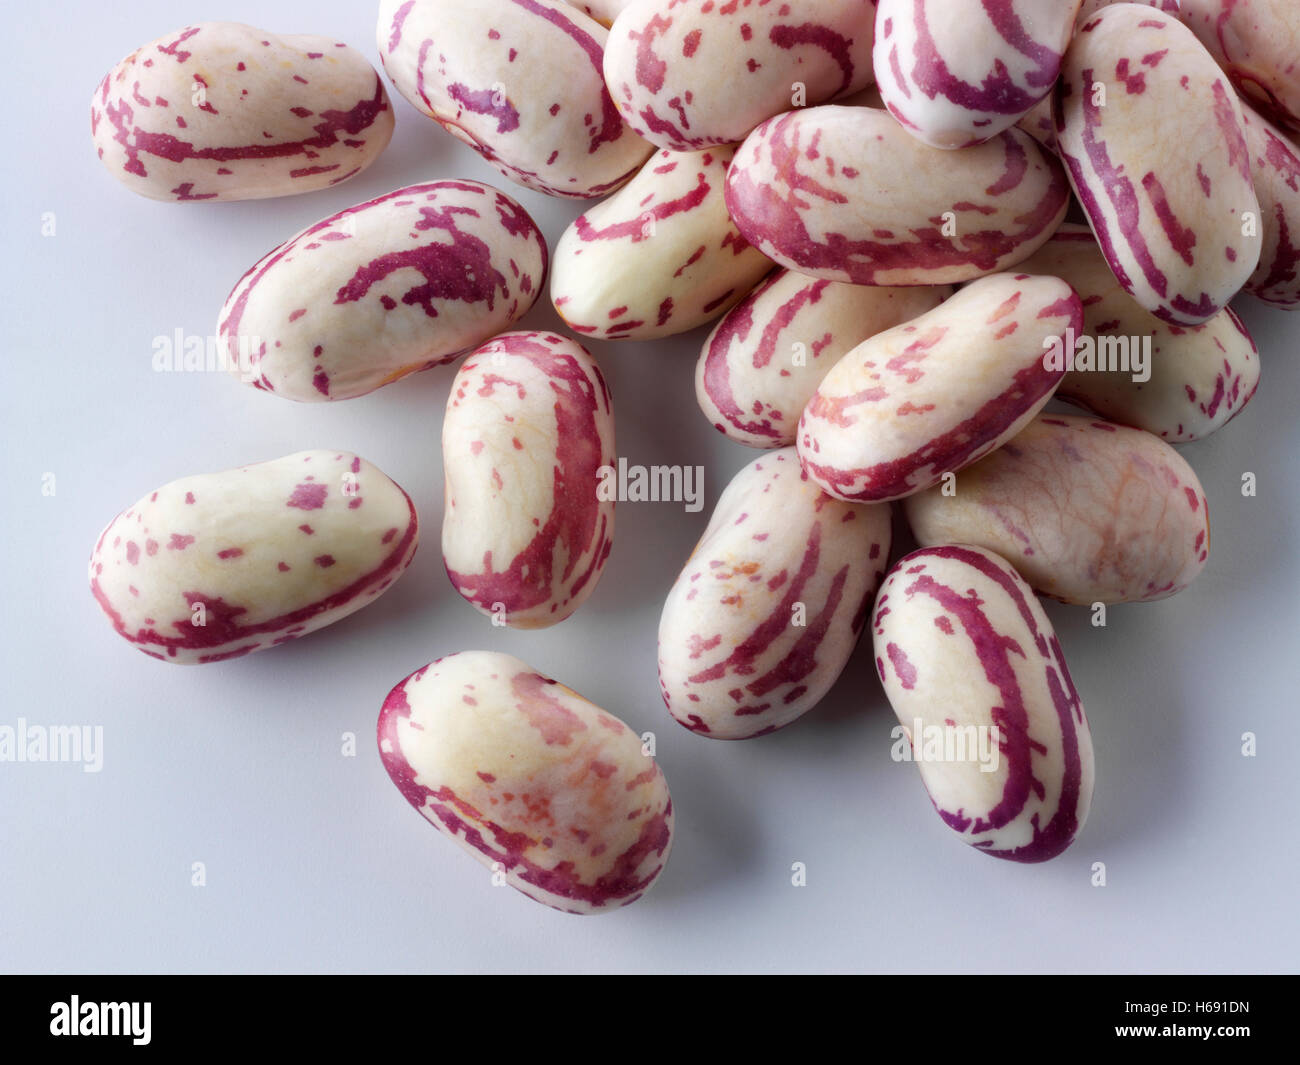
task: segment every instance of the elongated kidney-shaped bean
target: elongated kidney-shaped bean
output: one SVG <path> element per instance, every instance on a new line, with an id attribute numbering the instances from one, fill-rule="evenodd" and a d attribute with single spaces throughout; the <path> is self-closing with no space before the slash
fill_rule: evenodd
<path id="1" fill-rule="evenodd" d="M 580 216 L 566 230 L 555 247 L 550 296 L 558 313 L 575 332 L 605 340 L 654 339 L 685 332 L 718 316 L 743 298 L 773 265 L 747 244 L 728 216 L 724 198 L 726 171 L 735 149 L 727 147 L 696 152 L 657 152 L 625 188 Z"/>
<path id="2" fill-rule="evenodd" d="M 877 668 L 894 712 L 907 732 L 926 788 L 940 818 L 968 844 L 991 856 L 1022 862 L 1041 862 L 1057 856 L 1073 842 L 1087 820 L 1096 773 L 1089 725 L 1048 617 L 1028 586 L 1001 557 L 976 547 L 949 545 L 918 550 L 898 561 L 886 579 L 876 602 L 872 629 Z M 981 740 L 996 757 L 981 761 L 973 756 Z"/>
<path id="3" fill-rule="evenodd" d="M 876 0 L 820 0 L 816 3 L 716 3 L 709 0 L 635 0 L 615 21 L 605 50 L 604 71 L 610 93 L 627 123 L 640 135 L 663 148 L 686 151 L 741 141 L 757 124 L 795 105 L 817 104 L 862 90 L 872 80 L 871 59 Z"/>
<path id="4" fill-rule="evenodd" d="M 805 470 L 826 492 L 848 501 L 877 502 L 900 498 L 924 489 L 1009 440 L 1045 405 L 1062 378 L 1064 369 L 1049 369 L 1044 361 L 1046 343 L 1082 326 L 1081 302 L 1066 283 L 1054 277 L 1002 274 L 977 280 L 930 312 L 869 339 L 841 359 L 825 377 L 800 418 L 797 449 Z"/>
<path id="5" fill-rule="evenodd" d="M 599 497 L 600 471 L 615 466 L 614 416 L 604 377 L 590 354 L 573 340 L 547 333 L 508 333 L 476 349 L 458 371 L 449 396 L 442 434 L 446 503 L 442 539 L 445 567 L 459 594 L 482 612 L 516 628 L 538 628 L 558 623 L 574 612 L 596 587 L 612 546 L 615 501 Z"/>
<path id="6" fill-rule="evenodd" d="M 1079 0 L 1028 0 L 999 4 L 972 4 L 967 0 L 880 0 L 874 55 L 875 78 L 889 111 L 918 139 L 934 147 L 952 149 L 982 143 L 1013 125 L 1051 91 L 1059 74 L 1062 56 L 1072 35 Z"/>
<path id="7" fill-rule="evenodd" d="M 743 739 L 773 732 L 811 710 L 830 690 L 854 648 L 888 556 L 891 538 L 890 508 L 854 506 L 826 496 L 802 473 L 794 449 L 789 448 L 756 458 L 733 479 L 721 497 L 704 534 L 668 596 L 659 627 L 659 678 L 665 702 L 677 722 L 702 735 L 718 739 Z"/>
<path id="8" fill-rule="evenodd" d="M 696 367 L 696 394 L 700 407 L 715 427 L 736 442 L 759 448 L 785 447 L 795 442 L 799 418 L 823 378 L 842 356 L 871 336 L 916 317 L 937 306 L 952 293 L 948 286 L 897 288 L 859 286 L 813 278 L 790 271 L 777 270 L 719 322 L 704 345 Z"/>
<path id="9" fill-rule="evenodd" d="M 413 673 L 390 691 L 378 718 L 378 745 L 385 768 L 402 795 L 439 830 L 529 898 L 565 912 L 581 914 L 608 912 L 636 901 L 647 891 L 666 865 L 672 841 L 673 809 L 663 772 L 643 750 L 641 739 L 621 720 L 507 654 L 473 651 L 446 656 Z"/>
<path id="10" fill-rule="evenodd" d="M 1286 310 L 1300 309 L 1300 144 L 1248 106 L 1242 104 L 1244 127 L 1256 193 L 1260 205 L 1263 242 L 1258 266 L 1245 285 L 1246 290 L 1260 299 Z"/>
<path id="11" fill-rule="evenodd" d="M 953 153 L 927 147 L 908 134 L 887 112 L 871 108 L 829 105 L 790 112 L 761 124 L 741 145 L 728 173 L 726 204 L 741 233 L 766 256 L 795 271 L 826 279 L 873 285 L 920 285 L 964 281 L 1007 268 L 1032 253 L 1064 219 L 1070 192 L 1059 163 L 1024 131 L 1009 129 L 986 143 Z"/>
<path id="12" fill-rule="evenodd" d="M 378 46 L 382 65 L 400 93 L 415 107 L 479 153 L 509 179 L 546 194 L 572 198 L 600 196 L 624 183 L 654 149 L 626 127 L 605 87 L 601 63 L 608 30 L 574 6 L 553 0 L 380 0 Z"/>
<path id="13" fill-rule="evenodd" d="M 490 186 L 464 179 L 408 186 L 323 219 L 274 249 L 246 272 L 228 297 L 217 324 L 231 368 L 255 387 L 298 401 L 340 400 L 363 395 L 411 373 L 448 362 L 522 317 L 537 299 L 545 279 L 547 256 L 545 239 L 527 212 L 513 199 Z"/>
<path id="14" fill-rule="evenodd" d="M 1139 306 L 1117 282 L 1087 225 L 1066 224 L 1019 269 L 1063 278 L 1081 298 L 1084 320 L 1082 333 L 1066 340 L 1061 357 L 1073 353 L 1073 361 L 1055 395 L 1107 418 L 1148 431 L 1170 442 L 1188 442 L 1210 435 L 1237 415 L 1251 399 L 1259 382 L 1260 365 L 1254 342 L 1238 315 L 1226 307 L 1202 326 L 1177 326 L 1163 322 Z"/>
<path id="15" fill-rule="evenodd" d="M 325 627 L 368 605 L 403 573 L 417 549 L 418 525 L 415 509 L 405 492 L 373 465 L 347 452 L 305 451 L 279 459 L 217 473 L 187 477 L 164 485 L 118 515 L 105 529 L 92 552 L 89 569 L 91 591 L 118 634 L 150 656 L 181 664 L 221 661 L 279 644 Z"/>
<path id="16" fill-rule="evenodd" d="M 1066 56 L 1054 106 L 1058 146 L 1076 193 L 1117 279 L 1140 305 L 1163 320 L 1178 325 L 1200 325 L 1211 318 L 1239 291 L 1256 268 L 1260 254 L 1258 212 L 1239 106 L 1231 87 L 1190 31 L 1170 15 L 1136 4 L 1119 4 L 1104 9 L 1080 29 Z"/>
<path id="17" fill-rule="evenodd" d="M 1082 417 L 1050 415 L 1038 417 L 1012 441 L 957 476 L 954 495 L 945 495 L 937 488 L 912 497 L 904 504 L 913 532 L 923 546 L 960 543 L 982 546 L 1005 557 L 1037 591 L 1069 603 L 1088 604 L 1158 600 L 1181 591 L 1202 571 L 1208 557 L 1210 531 L 1207 500 L 1195 472 L 1173 448 L 1148 432 Z"/>
<path id="18" fill-rule="evenodd" d="M 394 125 L 393 111 L 378 74 L 360 52 L 324 36 L 279 36 L 237 22 L 209 22 L 189 26 L 140 47 L 106 74 L 91 100 L 91 127 L 98 156 L 110 173 L 133 191 L 158 201 L 201 202 L 271 197 L 312 191 L 341 183 L 371 164 L 389 143 Z"/>

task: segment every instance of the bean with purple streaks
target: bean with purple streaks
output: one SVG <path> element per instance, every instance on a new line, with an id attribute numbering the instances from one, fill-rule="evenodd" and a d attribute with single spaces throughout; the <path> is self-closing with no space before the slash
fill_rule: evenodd
<path id="1" fill-rule="evenodd" d="M 699 734 L 714 739 L 745 739 L 783 728 L 816 706 L 836 681 L 857 642 L 873 593 L 885 568 L 891 541 L 890 508 L 854 506 L 826 496 L 801 472 L 795 450 L 789 448 L 756 458 L 733 479 L 724 492 L 697 547 L 669 593 L 659 626 L 659 677 L 664 700 L 676 721 Z"/>
<path id="2" fill-rule="evenodd" d="M 1049 619 L 1029 587 L 1001 557 L 980 548 L 960 545 L 920 549 L 898 561 L 886 579 L 876 602 L 872 631 L 877 669 L 894 712 L 907 733 L 925 786 L 940 818 L 969 845 L 990 856 L 1021 862 L 1040 862 L 1059 856 L 1081 832 L 1090 810 L 1096 770 L 1090 728 Z M 990 759 L 976 758 L 982 733 Z"/>
<path id="3" fill-rule="evenodd" d="M 1245 284 L 1245 290 L 1263 301 L 1286 310 L 1300 309 L 1300 144 L 1247 105 L 1242 103 L 1244 128 L 1256 193 L 1261 210 L 1262 248 L 1258 267 Z"/>
<path id="4" fill-rule="evenodd" d="M 600 471 L 616 464 L 612 402 L 601 371 L 589 353 L 573 340 L 546 333 L 505 333 L 475 350 L 459 369 L 450 392 L 442 432 L 445 485 L 445 505 L 442 541 L 445 567 L 458 592 L 480 611 L 510 626 L 524 629 L 551 626 L 570 616 L 594 590 L 611 550 L 614 526 L 614 500 L 598 498 Z"/>
<path id="5" fill-rule="evenodd" d="M 659 765 L 643 751 L 641 739 L 621 720 L 509 655 L 481 650 L 448 655 L 416 671 L 391 690 L 378 717 L 377 740 L 384 767 L 403 796 L 442 834 L 527 897 L 564 912 L 582 914 L 610 912 L 639 900 L 664 870 L 671 848 L 674 817 L 668 786 Z"/>

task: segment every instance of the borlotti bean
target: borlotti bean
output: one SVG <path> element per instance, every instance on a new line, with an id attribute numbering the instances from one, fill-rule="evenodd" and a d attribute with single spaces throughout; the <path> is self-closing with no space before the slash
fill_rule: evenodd
<path id="1" fill-rule="evenodd" d="M 1078 337 L 1066 337 L 1062 349 L 1052 352 L 1068 369 L 1055 397 L 1084 407 L 1107 419 L 1140 428 L 1173 443 L 1189 442 L 1210 435 L 1240 413 L 1255 393 L 1261 369 L 1255 344 L 1240 317 L 1226 307 L 1202 326 L 1187 327 L 1165 324 L 1138 305 L 1119 285 L 1088 226 L 1065 223 L 1019 270 L 1063 278 L 1082 299 L 1084 326 Z"/>
<path id="2" fill-rule="evenodd" d="M 1056 142 L 1055 125 L 1052 114 L 1052 98 L 1049 94 L 1016 122 L 1018 128 L 1031 135 L 1045 148 L 1052 153 L 1056 152 Z"/>
<path id="3" fill-rule="evenodd" d="M 942 284 L 968 280 L 1005 269 L 1031 254 L 1065 218 L 1070 191 L 1060 163 L 1029 135 L 1018 129 L 1007 130 L 988 142 L 954 153 L 928 147 L 907 133 L 887 112 L 870 108 L 826 105 L 793 111 L 763 123 L 742 143 L 728 172 L 726 203 L 736 224 L 747 240 L 771 259 L 798 272 L 832 280 L 881 286 Z"/>
<path id="4" fill-rule="evenodd" d="M 282 36 L 231 21 L 194 24 L 141 46 L 111 69 L 91 99 L 91 129 L 98 156 L 110 173 L 137 194 L 159 200 L 188 203 L 273 197 L 312 191 L 342 183 L 373 163 L 390 141 L 394 125 L 393 111 L 379 75 L 359 51 L 326 37 L 302 35 Z"/>
<path id="5" fill-rule="evenodd" d="M 1122 2 L 1130 2 L 1156 8 L 1167 13 L 1177 15 L 1180 10 L 1180 0 L 1084 0 L 1076 19 L 1076 26 L 1082 26 L 1103 8 Z"/>
<path id="6" fill-rule="evenodd" d="M 507 654 L 470 650 L 446 656 L 416 671 L 391 690 L 378 717 L 377 738 L 383 764 L 400 793 L 440 832 L 529 898 L 570 914 L 606 913 L 639 900 L 661 874 L 670 854 L 674 816 L 668 786 L 659 765 L 643 751 L 641 738 L 618 718 Z"/>
<path id="7" fill-rule="evenodd" d="M 817 279 L 779 269 L 725 316 L 706 341 L 696 367 L 696 396 L 702 411 L 719 431 L 738 443 L 760 448 L 787 447 L 795 442 L 799 418 L 823 378 L 841 357 L 871 336 L 930 311 L 951 295 L 950 287 L 875 288 Z"/>
<path id="8" fill-rule="evenodd" d="M 1194 471 L 1172 447 L 1145 431 L 1079 416 L 1041 415 L 1008 444 L 960 474 L 950 495 L 936 487 L 906 500 L 906 514 L 920 545 L 961 543 L 982 546 L 1005 557 L 1037 591 L 1068 603 L 1084 604 L 1150 601 L 1165 598 L 1185 588 L 1202 570 L 1208 557 L 1210 531 L 1206 496 Z"/>
<path id="9" fill-rule="evenodd" d="M 688 729 L 713 739 L 743 739 L 771 733 L 811 710 L 833 686 L 857 643 L 873 594 L 884 571 L 891 543 L 891 508 L 847 504 L 826 496 L 803 474 L 793 447 L 759 457 L 738 473 L 722 495 L 703 536 L 669 594 L 659 626 L 659 677 L 664 700 L 673 717 Z"/>
<path id="10" fill-rule="evenodd" d="M 556 310 L 572 331 L 604 340 L 639 340 L 660 338 L 685 332 L 715 318 L 740 301 L 772 267 L 772 263 L 747 243 L 729 217 L 724 200 L 726 173 L 735 148 L 727 147 L 696 152 L 657 152 L 626 187 L 580 216 L 565 230 L 554 250 L 550 294 Z"/>
<path id="11" fill-rule="evenodd" d="M 1255 188 L 1260 207 L 1263 244 L 1258 267 L 1245 286 L 1246 291 L 1266 302 L 1287 310 L 1300 309 L 1300 147 L 1295 140 L 1248 106 L 1243 104 L 1244 130 L 1249 151 Z"/>
<path id="12" fill-rule="evenodd" d="M 1008 441 L 1047 403 L 1065 371 L 1046 366 L 1045 345 L 1081 328 L 1083 319 L 1079 298 L 1063 280 L 1003 273 L 975 281 L 935 309 L 869 339 L 842 358 L 826 375 L 803 413 L 798 429 L 798 452 L 805 471 L 831 496 L 853 502 L 881 502 L 903 497 L 928 487 Z"/>
<path id="13" fill-rule="evenodd" d="M 1180 17 L 1193 31 L 1229 76 L 1240 93 L 1254 106 L 1274 121 L 1300 132 L 1300 33 L 1300 6 L 1293 0 L 1181 0 Z"/>
<path id="14" fill-rule="evenodd" d="M 782 3 L 718 3 L 713 0 L 634 0 L 614 22 L 605 51 L 604 68 L 607 86 L 625 121 L 641 136 L 663 148 L 686 151 L 741 141 L 758 123 L 798 105 L 818 104 L 860 91 L 872 81 L 871 57 L 877 0 L 795 0 Z"/>
<path id="15" fill-rule="evenodd" d="M 1081 27 L 1066 55 L 1055 104 L 1058 145 L 1075 191 L 1116 277 L 1138 303 L 1164 321 L 1179 325 L 1200 325 L 1214 316 L 1239 291 L 1254 272 L 1260 256 L 1259 207 L 1252 182 L 1240 107 L 1231 86 L 1192 33 L 1172 16 L 1141 5 L 1119 4 L 1105 8 Z"/>
<path id="16" fill-rule="evenodd" d="M 981 143 L 1011 127 L 1052 90 L 1060 71 L 1062 56 L 1072 35 L 1080 0 L 1019 0 L 1013 3 L 975 5 L 968 0 L 879 0 L 878 27 L 873 56 L 875 79 L 888 110 L 919 140 L 936 148 L 953 149 Z"/>
<path id="17" fill-rule="evenodd" d="M 88 565 L 91 591 L 118 634 L 151 657 L 182 664 L 218 662 L 286 642 L 338 621 L 372 602 L 404 572 L 416 551 L 418 536 L 417 514 L 407 494 L 376 467 L 352 454 L 317 450 L 217 473 L 182 478 L 160 487 L 117 516 L 99 537 Z"/>
<path id="18" fill-rule="evenodd" d="M 1040 862 L 1056 857 L 1072 843 L 1086 823 L 1094 787 L 1094 753 L 1088 722 L 1048 616 L 1030 588 L 1001 557 L 976 547 L 947 545 L 915 551 L 897 562 L 881 588 L 872 624 L 876 666 L 893 710 L 907 734 L 925 786 L 941 819 L 966 843 L 987 855 L 1022 862 Z"/>
<path id="19" fill-rule="evenodd" d="M 523 629 L 554 625 L 571 615 L 594 590 L 609 556 L 614 530 L 614 493 L 600 492 L 601 470 L 615 468 L 614 418 L 610 394 L 597 363 L 579 343 L 550 333 L 508 333 L 478 348 L 461 366 L 452 385 L 442 430 L 445 494 L 442 541 L 445 566 L 455 588 L 467 601 L 499 623 Z"/>
<path id="20" fill-rule="evenodd" d="M 520 319 L 537 300 L 546 276 L 547 248 L 544 236 L 520 203 L 490 186 L 464 179 L 408 186 L 322 219 L 271 251 L 246 272 L 228 296 L 217 325 L 230 369 L 254 387 L 297 401 L 341 400 L 363 395 L 411 373 L 446 363 Z"/>
<path id="21" fill-rule="evenodd" d="M 411 104 L 480 154 L 510 180 L 549 195 L 580 199 L 601 196 L 625 183 L 654 149 L 626 126 L 606 89 L 602 71 L 603 49 L 609 31 L 576 7 L 552 0 L 381 0 L 377 42 L 382 65 L 398 90 Z"/>

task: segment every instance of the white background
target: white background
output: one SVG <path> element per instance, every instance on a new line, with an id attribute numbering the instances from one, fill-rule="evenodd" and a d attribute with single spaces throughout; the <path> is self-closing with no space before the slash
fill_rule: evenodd
<path id="1" fill-rule="evenodd" d="M 757 455 L 717 435 L 695 406 L 692 367 L 707 329 L 663 343 L 592 344 L 615 394 L 620 452 L 632 463 L 704 464 L 706 509 L 688 515 L 679 504 L 620 504 L 613 557 L 594 596 L 572 619 L 549 631 L 496 630 L 454 593 L 442 569 L 440 419 L 454 367 L 439 368 L 352 402 L 301 406 L 248 388 L 225 374 L 152 372 L 154 336 L 211 333 L 226 293 L 247 267 L 281 240 L 333 211 L 415 181 L 464 176 L 502 186 L 533 212 L 552 245 L 581 207 L 518 189 L 393 94 L 399 122 L 391 148 L 368 171 L 336 189 L 277 200 L 178 207 L 129 194 L 98 164 L 89 136 L 89 96 L 121 56 L 189 20 L 229 18 L 281 33 L 320 32 L 359 47 L 376 63 L 373 2 L 233 2 L 198 8 L 151 2 L 31 4 L 12 22 L 3 70 L 5 141 L 1 422 L 5 461 L 0 723 L 103 725 L 104 770 L 88 775 L 75 765 L 0 764 L 0 969 L 7 971 L 424 971 L 1295 971 L 1300 941 L 1295 911 L 1298 610 L 1299 317 L 1238 301 L 1262 351 L 1263 385 L 1247 411 L 1214 438 L 1182 449 L 1206 485 L 1214 531 L 1208 569 L 1188 591 L 1158 604 L 1112 607 L 1106 629 L 1091 628 L 1086 609 L 1048 605 L 1093 728 L 1098 777 L 1091 819 L 1074 847 L 1041 867 L 994 861 L 966 847 L 937 819 L 913 766 L 890 761 L 892 717 L 864 642 L 828 700 L 792 728 L 755 741 L 720 744 L 685 732 L 664 711 L 656 683 L 656 628 L 662 601 L 730 475 Z M 679 819 L 668 869 L 645 901 L 611 915 L 581 919 L 550 911 L 503 887 L 424 822 L 388 781 L 373 744 L 375 717 L 389 687 L 435 656 L 472 648 L 507 650 L 617 714 L 639 732 L 654 730 Z M 150 660 L 116 637 L 88 594 L 85 564 L 101 526 L 148 491 L 176 477 L 260 461 L 313 446 L 357 450 L 408 489 L 422 516 L 423 544 L 409 573 L 371 608 L 306 639 L 240 660 L 188 669 Z M 523 325 L 560 327 L 545 299 Z M 1257 474 L 1258 497 L 1241 497 L 1241 472 Z M 1244 731 L 1258 734 L 1258 757 L 1240 755 Z M 357 757 L 340 756 L 342 733 L 358 735 Z M 807 863 L 807 887 L 791 886 L 793 862 Z M 206 863 L 207 887 L 190 886 L 194 861 Z M 1091 886 L 1091 865 L 1106 863 L 1108 886 Z M 42 213 L 55 212 L 57 236 L 41 236 Z M 42 496 L 43 474 L 56 474 L 56 495 Z"/>

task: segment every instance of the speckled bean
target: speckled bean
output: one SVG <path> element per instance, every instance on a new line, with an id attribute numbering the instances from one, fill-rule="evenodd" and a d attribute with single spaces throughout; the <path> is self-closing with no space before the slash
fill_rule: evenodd
<path id="1" fill-rule="evenodd" d="M 913 139 L 887 112 L 865 107 L 828 105 L 788 113 L 761 124 L 742 144 L 729 171 L 725 202 L 742 234 L 760 251 L 784 266 L 819 278 L 873 285 L 939 284 L 963 281 L 1001 270 L 1030 255 L 1063 220 L 1069 200 L 1068 184 L 1059 162 L 1022 130 L 1007 130 L 984 144 L 954 152 L 940 152 Z"/>
<path id="2" fill-rule="evenodd" d="M 139 47 L 107 73 L 92 98 L 91 125 L 95 147 L 108 172 L 140 196 L 175 202 L 227 201 L 279 196 L 312 191 L 341 183 L 373 163 L 390 141 L 394 125 L 393 110 L 378 74 L 360 52 L 324 36 L 281 36 L 231 21 L 194 24 Z"/>
<path id="3" fill-rule="evenodd" d="M 746 242 L 728 216 L 723 194 L 727 169 L 735 149 L 727 147 L 696 152 L 657 152 L 632 182 L 615 195 L 588 210 L 565 230 L 554 250 L 550 295 L 556 310 L 573 331 L 602 340 L 654 339 L 682 333 L 712 320 L 740 301 L 771 268 L 772 263 Z"/>
<path id="4" fill-rule="evenodd" d="M 936 148 L 954 149 L 981 143 L 1011 127 L 1052 90 L 1059 72 L 1062 56 L 1074 30 L 1074 21 L 1080 0 L 1018 0 L 1012 3 L 974 5 L 968 0 L 879 0 L 878 29 L 874 49 L 875 77 L 888 110 L 919 140 Z"/>
<path id="5" fill-rule="evenodd" d="M 612 402 L 603 375 L 591 355 L 573 340 L 549 333 L 506 333 L 475 350 L 459 369 L 449 395 L 442 433 L 445 503 L 442 543 L 445 567 L 457 591 L 480 611 L 518 629 L 554 625 L 571 615 L 594 590 L 611 550 L 614 527 L 614 500 L 598 498 L 599 470 L 616 464 Z"/>
<path id="6" fill-rule="evenodd" d="M 571 914 L 607 913 L 641 899 L 662 871 L 670 854 L 674 815 L 668 787 L 660 767 L 643 751 L 641 739 L 621 720 L 509 655 L 480 650 L 448 655 L 416 671 L 391 690 L 380 712 L 376 736 L 383 764 L 399 791 L 438 831 L 529 898 Z"/>
<path id="7" fill-rule="evenodd" d="M 317 450 L 217 473 L 183 478 L 164 485 L 118 515 L 98 538 L 89 565 L 90 590 L 119 635 L 153 658 L 184 664 L 217 662 L 283 643 L 327 626 L 370 604 L 406 570 L 417 548 L 419 522 L 407 493 L 374 466 L 351 454 Z"/>
<path id="8" fill-rule="evenodd" d="M 961 543 L 985 547 L 1005 557 L 1037 591 L 1069 603 L 1088 604 L 1158 600 L 1180 592 L 1202 571 L 1209 554 L 1208 502 L 1195 472 L 1172 447 L 1145 431 L 1079 416 L 1042 415 L 1003 448 L 959 474 L 951 497 L 936 488 L 910 498 L 904 505 L 913 531 L 922 546 Z"/>
<path id="9" fill-rule="evenodd" d="M 723 493 L 700 542 L 668 595 L 659 626 L 659 677 L 665 704 L 678 722 L 701 735 L 717 739 L 742 739 L 766 734 L 789 724 L 813 708 L 833 686 L 854 648 L 889 554 L 891 535 L 890 507 L 860 507 L 827 497 L 802 473 L 793 447 L 759 457 L 739 472 Z"/>
<path id="10" fill-rule="evenodd" d="M 710 0 L 634 0 L 613 24 L 605 53 L 604 70 L 609 91 L 625 120 L 641 136 L 662 147 L 682 152 L 741 141 L 758 123 L 792 108 L 800 85 L 802 104 L 818 104 L 860 91 L 872 80 L 871 59 L 876 0 L 819 0 L 815 3 L 717 3 Z"/>
<path id="11" fill-rule="evenodd" d="M 363 395 L 411 373 L 445 363 L 520 319 L 535 303 L 545 279 L 547 256 L 546 240 L 526 211 L 512 198 L 487 185 L 465 179 L 408 186 L 340 212 L 309 227 L 263 257 L 239 280 L 223 307 L 217 327 L 232 369 L 255 387 L 298 401 L 340 400 Z"/>
<path id="12" fill-rule="evenodd" d="M 1273 120 L 1300 132 L 1300 12 L 1300 6 L 1293 0 L 1181 0 L 1180 18 L 1197 36 L 1228 75 L 1239 92 L 1254 106 Z"/>
<path id="13" fill-rule="evenodd" d="M 1172 325 L 1200 325 L 1214 316 L 1240 290 L 1257 266 L 1261 245 L 1258 223 L 1251 229 L 1246 216 L 1258 214 L 1240 108 L 1230 85 L 1190 31 L 1170 15 L 1136 4 L 1119 4 L 1105 8 L 1081 27 L 1067 53 L 1055 105 L 1058 146 L 1075 191 L 1117 279 L 1141 306 Z"/>
<path id="14" fill-rule="evenodd" d="M 1082 300 L 1084 321 L 1081 337 L 1092 338 L 1091 351 L 1086 341 L 1075 357 L 1086 360 L 1080 368 L 1068 370 L 1055 395 L 1111 420 L 1145 430 L 1176 444 L 1209 436 L 1239 413 L 1253 396 L 1259 380 L 1260 364 L 1254 342 L 1240 317 L 1226 307 L 1202 326 L 1184 327 L 1164 323 L 1140 307 L 1117 282 L 1087 225 L 1066 224 L 1019 269 L 1059 277 L 1071 285 Z M 1150 338 L 1149 362 L 1140 371 L 1134 362 L 1135 348 Z M 1114 371 L 1089 368 L 1111 362 L 1121 363 Z"/>
<path id="15" fill-rule="evenodd" d="M 1044 365 L 1045 342 L 1082 327 L 1080 300 L 1063 280 L 1002 273 L 973 283 L 930 312 L 871 338 L 842 358 L 827 374 L 803 413 L 798 430 L 798 451 L 805 470 L 827 493 L 852 502 L 878 502 L 900 498 L 922 490 L 983 456 L 1014 436 L 1050 399 L 1064 373 Z"/>
<path id="16" fill-rule="evenodd" d="M 571 198 L 601 196 L 625 183 L 654 149 L 626 126 L 605 87 L 601 63 L 608 30 L 573 5 L 552 0 L 380 0 L 378 47 L 382 65 L 399 92 L 415 107 L 479 153 L 509 179 L 546 194 Z"/>
<path id="17" fill-rule="evenodd" d="M 1247 105 L 1242 104 L 1244 127 L 1256 193 L 1261 210 L 1262 249 L 1258 267 L 1246 283 L 1245 290 L 1263 301 L 1286 310 L 1300 310 L 1300 144 Z"/>
<path id="18" fill-rule="evenodd" d="M 1084 0 L 1080 8 L 1076 20 L 1076 26 L 1082 26 L 1102 9 L 1117 3 L 1128 2 L 1155 8 L 1167 13 L 1177 15 L 1180 9 L 1180 0 Z"/>
<path id="19" fill-rule="evenodd" d="M 894 712 L 908 734 L 924 784 L 941 819 L 969 845 L 990 856 L 1021 862 L 1044 862 L 1062 853 L 1080 833 L 1089 813 L 1095 778 L 1094 755 L 1089 725 L 1049 619 L 1028 586 L 1001 557 L 976 547 L 947 545 L 915 551 L 895 564 L 881 589 L 874 613 L 873 637 L 877 668 Z M 997 758 L 990 772 L 968 754 L 977 729 L 994 738 Z M 926 755 L 950 735 L 967 744 L 965 757 L 948 759 Z"/>
<path id="20" fill-rule="evenodd" d="M 703 412 L 720 432 L 741 444 L 765 449 L 795 444 L 798 419 L 824 377 L 842 356 L 870 337 L 932 309 L 952 294 L 949 287 L 876 288 L 817 279 L 779 269 L 720 321 L 704 345 L 696 367 L 696 397 Z"/>

